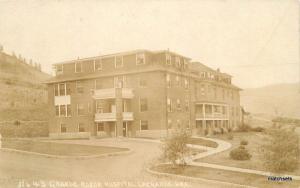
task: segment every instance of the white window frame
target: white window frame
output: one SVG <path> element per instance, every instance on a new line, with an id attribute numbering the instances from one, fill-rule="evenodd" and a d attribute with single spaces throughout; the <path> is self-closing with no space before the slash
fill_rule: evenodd
<path id="1" fill-rule="evenodd" d="M 94 62 L 94 72 L 102 70 L 102 59 L 98 59 L 94 59 L 93 64 Z M 96 62 L 97 60 L 100 62 L 98 62 L 100 66 L 100 69 L 99 66 L 96 70 Z"/>
<path id="2" fill-rule="evenodd" d="M 137 53 L 136 56 L 136 65 L 142 65 L 146 64 L 146 62 L 145 53 Z M 143 63 L 138 63 L 138 60 L 139 56 L 144 56 L 142 57 L 143 59 Z"/>
<path id="3" fill-rule="evenodd" d="M 75 73 L 79 73 L 83 72 L 82 67 L 82 62 L 75 62 Z M 82 71 L 78 72 L 77 71 L 77 64 L 80 64 L 80 70 Z"/>
<path id="4" fill-rule="evenodd" d="M 123 61 L 123 56 L 115 56 L 115 61 L 114 59 L 115 67 L 116 69 L 121 68 L 124 66 Z M 120 57 L 121 57 L 121 66 L 117 66 L 117 58 Z"/>
<path id="5" fill-rule="evenodd" d="M 166 76 L 166 80 L 167 84 L 166 82 L 167 88 L 171 88 L 171 82 L 172 84 L 171 79 L 171 75 L 167 73 Z"/>

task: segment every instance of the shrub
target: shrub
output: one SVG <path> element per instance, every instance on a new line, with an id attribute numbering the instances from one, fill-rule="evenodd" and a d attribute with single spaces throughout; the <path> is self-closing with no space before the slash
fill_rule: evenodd
<path id="1" fill-rule="evenodd" d="M 245 146 L 244 145 L 240 145 L 239 148 L 240 149 L 245 149 Z"/>
<path id="2" fill-rule="evenodd" d="M 208 135 L 208 129 L 206 129 L 205 128 L 204 133 L 205 136 Z"/>
<path id="3" fill-rule="evenodd" d="M 246 140 L 241 140 L 240 143 L 240 145 L 248 145 L 248 141 Z"/>
<path id="4" fill-rule="evenodd" d="M 239 126 L 238 127 L 236 131 L 239 132 L 247 132 L 251 130 L 251 127 L 247 124 L 243 124 Z"/>
<path id="5" fill-rule="evenodd" d="M 277 128 L 270 129 L 266 131 L 266 144 L 261 146 L 262 150 L 262 158 L 264 162 L 265 168 L 270 171 L 274 172 L 293 171 L 297 169 L 299 162 L 300 157 L 299 138 L 297 134 L 293 129 L 281 128 L 277 127 Z"/>
<path id="6" fill-rule="evenodd" d="M 254 127 L 256 128 L 251 128 L 252 131 L 257 132 L 263 132 L 265 129 L 261 127 Z"/>
<path id="7" fill-rule="evenodd" d="M 176 130 L 172 135 L 171 137 L 166 140 L 163 146 L 163 158 L 164 160 L 172 162 L 173 166 L 182 166 L 182 167 L 186 165 L 185 157 L 189 155 L 190 151 L 191 150 L 187 147 L 188 139 L 190 138 L 190 134 L 185 130 Z"/>
<path id="8" fill-rule="evenodd" d="M 231 132 L 233 130 L 230 128 L 228 128 L 228 132 Z"/>
<path id="9" fill-rule="evenodd" d="M 232 140 L 234 138 L 232 134 L 228 134 L 227 138 L 228 140 Z"/>
<path id="10" fill-rule="evenodd" d="M 224 134 L 224 129 L 222 128 L 220 128 L 220 133 L 223 134 Z"/>
<path id="11" fill-rule="evenodd" d="M 250 160 L 251 156 L 252 158 L 251 154 L 249 154 L 248 150 L 244 148 L 244 146 L 237 148 L 232 150 L 230 153 L 230 158 L 234 159 L 235 160 Z"/>

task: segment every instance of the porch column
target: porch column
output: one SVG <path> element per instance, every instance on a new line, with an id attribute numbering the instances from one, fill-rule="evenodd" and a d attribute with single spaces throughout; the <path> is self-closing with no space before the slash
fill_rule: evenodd
<path id="1" fill-rule="evenodd" d="M 116 104 L 116 137 L 121 137 L 123 134 L 123 107 L 122 92 L 122 88 L 115 88 L 116 90 L 116 100 L 115 98 Z"/>

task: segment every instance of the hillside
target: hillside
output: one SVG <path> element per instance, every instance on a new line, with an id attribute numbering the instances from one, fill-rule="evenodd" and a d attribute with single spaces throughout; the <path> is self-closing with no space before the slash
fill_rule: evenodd
<path id="1" fill-rule="evenodd" d="M 42 82 L 51 77 L 47 74 L 40 71 L 38 66 L 28 64 L 23 60 L 21 60 L 14 56 L 11 56 L 0 51 L 0 102 L 0 121 L 23 120 L 43 120 L 47 119 L 46 104 L 47 106 L 47 93 L 46 86 Z"/>
<path id="2" fill-rule="evenodd" d="M 262 117 L 269 117 L 280 116 L 296 118 L 300 118 L 300 83 L 292 83 L 290 84 L 280 84 L 267 86 L 259 88 L 255 88 L 247 89 L 241 91 L 241 105 L 244 106 L 245 110 L 255 114 L 261 114 Z"/>

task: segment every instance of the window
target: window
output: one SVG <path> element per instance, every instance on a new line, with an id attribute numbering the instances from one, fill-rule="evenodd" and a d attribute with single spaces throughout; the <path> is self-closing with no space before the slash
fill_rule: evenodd
<path id="1" fill-rule="evenodd" d="M 145 54 L 143 53 L 138 53 L 136 56 L 136 65 L 146 64 L 145 63 Z"/>
<path id="2" fill-rule="evenodd" d="M 126 87 L 126 77 L 124 76 L 118 76 L 114 77 L 114 87 L 117 88 L 122 88 Z"/>
<path id="3" fill-rule="evenodd" d="M 166 53 L 166 65 L 171 65 L 171 55 L 168 53 Z"/>
<path id="4" fill-rule="evenodd" d="M 98 89 L 102 89 L 102 80 L 98 79 L 96 79 L 95 82 L 95 89 L 97 90 Z"/>
<path id="5" fill-rule="evenodd" d="M 140 122 L 140 130 L 148 130 L 148 121 L 142 120 Z"/>
<path id="6" fill-rule="evenodd" d="M 123 67 L 123 57 L 121 56 L 116 56 L 115 59 L 115 68 L 119 68 Z"/>
<path id="7" fill-rule="evenodd" d="M 59 94 L 60 96 L 64 96 L 66 93 L 66 88 L 64 87 L 66 87 L 65 83 L 61 83 L 60 85 L 59 83 Z"/>
<path id="8" fill-rule="evenodd" d="M 67 130 L 66 124 L 63 123 L 59 126 L 61 126 L 61 133 L 65 133 Z"/>
<path id="9" fill-rule="evenodd" d="M 232 90 L 230 94 L 231 96 L 232 101 L 234 99 L 233 95 L 233 91 Z"/>
<path id="10" fill-rule="evenodd" d="M 55 96 L 59 96 L 59 84 L 55 84 L 54 87 L 54 94 Z"/>
<path id="11" fill-rule="evenodd" d="M 98 100 L 96 102 L 96 113 L 103 113 L 103 111 L 102 102 Z"/>
<path id="12" fill-rule="evenodd" d="M 81 81 L 76 81 L 76 89 L 77 93 L 84 93 L 84 89 Z"/>
<path id="13" fill-rule="evenodd" d="M 177 74 L 176 76 L 176 85 L 179 86 L 180 84 L 180 78 Z"/>
<path id="14" fill-rule="evenodd" d="M 205 94 L 205 86 L 203 85 L 201 85 L 201 95 L 204 96 Z"/>
<path id="15" fill-rule="evenodd" d="M 177 110 L 181 110 L 181 103 L 180 99 L 177 99 L 176 104 L 176 106 Z"/>
<path id="16" fill-rule="evenodd" d="M 170 88 L 171 86 L 171 81 L 170 74 L 167 74 L 166 77 L 167 87 Z"/>
<path id="17" fill-rule="evenodd" d="M 181 61 L 179 56 L 176 56 L 175 59 L 175 63 L 176 67 L 180 68 L 181 66 Z"/>
<path id="18" fill-rule="evenodd" d="M 60 105 L 60 116 L 66 116 L 66 106 L 64 105 Z"/>
<path id="19" fill-rule="evenodd" d="M 184 69 L 188 69 L 188 63 L 186 59 L 184 59 Z"/>
<path id="20" fill-rule="evenodd" d="M 177 119 L 176 124 L 177 128 L 180 128 L 181 122 L 179 119 Z"/>
<path id="21" fill-rule="evenodd" d="M 147 86 L 147 80 L 141 77 L 139 79 L 139 87 L 142 88 L 146 88 Z"/>
<path id="22" fill-rule="evenodd" d="M 167 98 L 167 112 L 172 112 L 172 102 L 170 98 Z"/>
<path id="23" fill-rule="evenodd" d="M 72 114 L 71 109 L 71 105 L 67 105 L 67 116 L 70 117 L 71 117 Z"/>
<path id="24" fill-rule="evenodd" d="M 82 104 L 77 104 L 77 112 L 78 116 L 83 115 L 84 115 L 84 105 Z"/>
<path id="25" fill-rule="evenodd" d="M 214 97 L 216 100 L 217 96 L 217 91 L 216 87 L 213 88 L 214 93 Z"/>
<path id="26" fill-rule="evenodd" d="M 147 99 L 145 98 L 140 98 L 140 112 L 143 112 L 148 110 L 148 108 Z"/>
<path id="27" fill-rule="evenodd" d="M 75 63 L 75 73 L 79 73 L 82 72 L 82 62 L 79 62 Z"/>
<path id="28" fill-rule="evenodd" d="M 189 87 L 189 82 L 187 78 L 185 78 L 184 81 L 184 85 L 185 89 L 188 89 Z"/>
<path id="29" fill-rule="evenodd" d="M 61 115 L 60 114 L 60 113 L 59 109 L 60 111 L 59 106 L 58 104 L 56 107 L 55 105 L 56 115 L 57 116 Z"/>
<path id="30" fill-rule="evenodd" d="M 92 111 L 92 105 L 91 107 L 90 103 L 88 103 L 88 113 L 91 113 Z"/>
<path id="31" fill-rule="evenodd" d="M 185 111 L 188 112 L 189 112 L 189 100 L 185 100 Z"/>
<path id="32" fill-rule="evenodd" d="M 79 133 L 80 132 L 85 132 L 85 127 L 83 123 L 79 123 L 78 126 Z"/>
<path id="33" fill-rule="evenodd" d="M 222 112 L 225 116 L 227 114 L 227 110 L 226 106 L 223 106 L 222 108 Z"/>
<path id="34" fill-rule="evenodd" d="M 55 66 L 55 71 L 56 75 L 64 74 L 63 73 L 63 64 L 60 64 Z"/>
<path id="35" fill-rule="evenodd" d="M 102 63 L 101 59 L 95 59 L 94 62 L 94 71 L 97 71 L 102 70 Z"/>
<path id="36" fill-rule="evenodd" d="M 226 90 L 222 89 L 222 95 L 223 101 L 225 98 L 225 91 Z"/>
<path id="37" fill-rule="evenodd" d="M 171 129 L 172 127 L 172 120 L 170 119 L 168 119 L 167 126 L 168 129 Z"/>
<path id="38" fill-rule="evenodd" d="M 97 132 L 103 132 L 104 130 L 104 123 L 97 123 Z"/>

